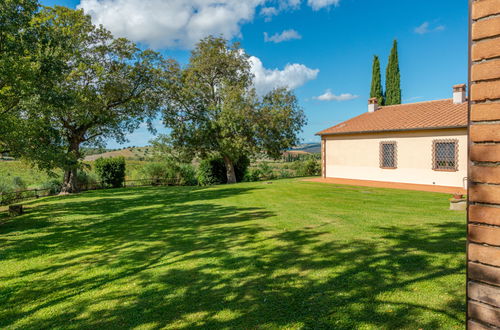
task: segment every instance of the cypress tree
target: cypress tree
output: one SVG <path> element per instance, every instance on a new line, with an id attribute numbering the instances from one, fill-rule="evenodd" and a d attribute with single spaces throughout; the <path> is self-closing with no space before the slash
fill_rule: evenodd
<path id="1" fill-rule="evenodd" d="M 378 100 L 378 104 L 380 105 L 384 105 L 384 99 L 382 83 L 381 79 L 381 75 L 380 62 L 378 56 L 375 55 L 373 60 L 372 77 L 371 87 L 370 98 L 377 98 Z"/>
<path id="2" fill-rule="evenodd" d="M 388 63 L 386 74 L 386 93 L 385 104 L 390 105 L 401 104 L 401 95 L 400 76 L 400 72 L 398 60 L 398 47 L 397 40 L 394 40 L 393 48 L 392 48 Z"/>

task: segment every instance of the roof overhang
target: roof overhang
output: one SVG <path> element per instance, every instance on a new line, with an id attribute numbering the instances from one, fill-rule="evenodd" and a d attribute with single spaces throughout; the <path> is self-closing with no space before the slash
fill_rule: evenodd
<path id="1" fill-rule="evenodd" d="M 402 129 L 382 130 L 358 131 L 346 132 L 341 132 L 325 133 L 319 132 L 314 135 L 320 136 L 343 135 L 361 134 L 380 133 L 400 132 L 417 131 L 431 130 L 450 129 L 467 128 L 467 125 L 461 125 L 459 126 L 455 126 L 433 127 L 411 128 L 406 129 Z"/>

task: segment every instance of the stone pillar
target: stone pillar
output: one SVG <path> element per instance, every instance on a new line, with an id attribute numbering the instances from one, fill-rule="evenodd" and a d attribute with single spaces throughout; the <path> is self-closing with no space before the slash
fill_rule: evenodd
<path id="1" fill-rule="evenodd" d="M 471 11 L 469 93 L 470 97 L 469 150 L 469 191 L 467 259 L 467 329 L 497 329 L 500 325 L 500 0 L 470 0 Z"/>

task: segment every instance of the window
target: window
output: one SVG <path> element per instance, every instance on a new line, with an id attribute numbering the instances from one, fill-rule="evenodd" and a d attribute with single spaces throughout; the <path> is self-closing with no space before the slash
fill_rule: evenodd
<path id="1" fill-rule="evenodd" d="M 437 170 L 458 171 L 458 140 L 435 140 L 433 143 L 433 169 Z"/>
<path id="2" fill-rule="evenodd" d="M 380 167 L 386 169 L 393 169 L 397 168 L 397 145 L 395 141 L 391 141 L 389 142 L 381 142 L 380 145 Z"/>

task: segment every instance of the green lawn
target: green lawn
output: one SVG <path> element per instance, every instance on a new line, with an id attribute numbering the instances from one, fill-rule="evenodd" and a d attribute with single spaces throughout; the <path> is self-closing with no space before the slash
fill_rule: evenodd
<path id="1" fill-rule="evenodd" d="M 419 192 L 331 185 L 290 180 L 283 180 L 267 184 L 262 182 L 208 188 L 186 187 L 158 187 L 87 192 L 79 195 L 49 198 L 31 203 L 27 215 L 3 222 L 0 226 L 0 328 L 43 328 L 74 329 L 131 328 L 138 329 L 179 328 L 290 329 L 314 328 L 345 329 L 451 329 L 464 327 L 465 265 L 465 213 L 448 211 L 448 195 Z"/>

